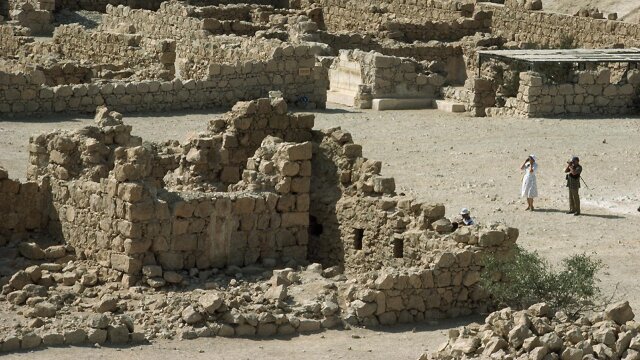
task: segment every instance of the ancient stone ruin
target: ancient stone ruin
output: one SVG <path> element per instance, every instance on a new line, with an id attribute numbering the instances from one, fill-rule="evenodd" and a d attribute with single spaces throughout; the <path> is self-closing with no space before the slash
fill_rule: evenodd
<path id="1" fill-rule="evenodd" d="M 208 130 L 182 144 L 172 140 L 162 144 L 143 142 L 124 121 L 121 114 L 103 107 L 97 111 L 95 124 L 71 132 L 60 131 L 32 136 L 29 143 L 30 163 L 26 184 L 11 180 L 3 172 L 2 203 L 11 205 L 1 208 L 3 241 L 27 259 L 18 261 L 26 268 L 4 278 L 3 293 L 11 307 L 22 308 L 26 318 L 53 318 L 63 320 L 59 328 L 48 322 L 35 332 L 13 333 L 3 340 L 2 350 L 58 344 L 51 336 L 68 344 L 125 340 L 125 328 L 141 329 L 130 336 L 131 341 L 161 337 L 274 335 L 282 333 L 316 331 L 345 323 L 367 325 L 420 321 L 467 314 L 488 307 L 488 294 L 478 287 L 482 254 L 508 251 L 518 238 L 518 230 L 501 225 L 465 228 L 454 232 L 441 204 L 423 204 L 395 193 L 395 179 L 381 176 L 381 163 L 362 157 L 362 147 L 354 143 L 350 134 L 338 128 L 313 131 L 314 115 L 288 112 L 284 98 L 264 98 L 236 104 L 229 113 L 210 121 Z M 118 295 L 108 294 L 105 289 L 134 289 L 141 294 L 157 294 L 168 286 L 196 291 L 174 299 L 182 320 L 163 325 L 161 335 L 143 317 L 119 328 L 108 324 L 127 321 L 121 317 L 100 317 L 103 327 L 67 328 L 75 323 L 62 314 L 75 306 L 54 300 L 58 293 L 73 288 L 80 302 L 100 313 L 127 313 L 132 303 L 123 304 Z M 297 294 L 311 275 L 327 283 L 315 297 L 299 304 Z M 191 326 L 177 333 L 171 328 L 183 321 Z M 311 263 L 302 274 L 293 268 Z M 53 243 L 43 249 L 42 239 Z M 61 260 L 76 259 L 64 266 Z M 248 285 L 256 294 L 244 292 Z M 236 293 L 246 300 L 233 300 Z M 245 272 L 256 277 L 245 280 Z"/>
<path id="2" fill-rule="evenodd" d="M 573 16 L 543 12 L 540 0 L 475 1 L 443 0 L 287 0 L 273 1 L 12 0 L 0 2 L 0 119 L 47 117 L 58 114 L 95 114 L 95 123 L 69 131 L 58 130 L 33 136 L 28 140 L 29 164 L 26 181 L 15 180 L 0 167 L 0 250 L 8 256 L 0 258 L 0 312 L 16 315 L 0 326 L 0 352 L 61 345 L 137 343 L 155 339 L 290 335 L 348 326 L 372 326 L 426 321 L 488 311 L 492 297 L 479 285 L 483 256 L 509 253 L 518 238 L 518 229 L 502 224 L 481 224 L 454 230 L 442 204 L 428 204 L 396 192 L 394 178 L 382 175 L 382 162 L 368 159 L 348 131 L 340 128 L 316 129 L 311 111 L 325 109 L 328 102 L 356 108 L 380 110 L 433 108 L 482 116 L 619 115 L 637 113 L 640 93 L 639 54 L 640 24 L 622 22 L 592 11 Z M 531 353 L 537 358 L 565 358 L 562 335 L 548 335 L 551 325 L 577 329 L 539 306 L 524 313 L 502 312 L 490 316 L 486 325 L 451 334 L 451 341 L 437 356 L 444 358 L 484 356 L 510 358 Z M 185 141 L 146 142 L 125 122 L 128 114 L 222 108 L 230 112 L 210 120 L 207 130 Z M 608 333 L 596 353 L 637 354 L 637 325 L 590 320 L 574 347 L 586 355 L 586 340 L 605 328 L 632 342 L 619 348 Z M 551 49 L 561 56 L 574 56 L 578 65 L 549 61 L 531 66 L 530 59 Z M 510 333 L 515 323 L 526 337 L 512 341 Z M 586 64 L 585 57 L 600 56 Z"/>
<path id="3" fill-rule="evenodd" d="M 571 59 L 566 67 L 558 69 L 553 58 L 535 68 L 512 58 L 479 62 L 479 51 L 525 50 L 582 48 L 603 50 L 638 47 L 640 25 L 607 18 L 595 9 L 583 9 L 574 16 L 543 12 L 540 1 L 509 0 L 502 3 L 440 0 L 418 1 L 348 1 L 328 0 L 250 1 L 150 1 L 117 0 L 59 2 L 11 0 L 0 8 L 0 14 L 6 21 L 0 23 L 0 116 L 46 115 L 57 113 L 93 113 L 96 107 L 104 105 L 115 111 L 126 112 L 231 107 L 237 102 L 268 96 L 268 91 L 279 90 L 290 105 L 304 109 L 323 109 L 327 101 L 360 108 L 389 109 L 434 108 L 458 112 L 468 111 L 477 116 L 498 115 L 541 116 L 605 114 L 625 114 L 637 112 L 637 65 L 640 55 L 635 52 L 616 60 L 586 51 Z M 73 11 L 97 12 L 91 18 L 73 17 Z"/>

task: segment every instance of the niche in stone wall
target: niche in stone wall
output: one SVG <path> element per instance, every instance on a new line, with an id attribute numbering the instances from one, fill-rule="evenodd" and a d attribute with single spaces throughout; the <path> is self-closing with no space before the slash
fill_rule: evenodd
<path id="1" fill-rule="evenodd" d="M 355 228 L 354 231 L 354 249 L 357 250 L 362 250 L 363 245 L 364 229 Z"/>
<path id="2" fill-rule="evenodd" d="M 393 252 L 394 258 L 403 258 L 404 252 L 404 239 L 399 237 L 394 237 L 393 240 Z"/>
<path id="3" fill-rule="evenodd" d="M 323 226 L 324 225 L 320 224 L 315 216 L 310 215 L 309 218 L 308 234 L 311 236 L 318 236 L 322 235 L 323 231 L 324 231 Z"/>

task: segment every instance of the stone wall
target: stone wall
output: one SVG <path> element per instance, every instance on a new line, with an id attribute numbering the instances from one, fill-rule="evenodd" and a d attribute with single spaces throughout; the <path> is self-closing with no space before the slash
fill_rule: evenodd
<path id="1" fill-rule="evenodd" d="M 138 10 L 123 6 L 107 6 L 100 29 L 108 31 L 120 31 L 131 28 L 150 37 L 162 39 L 167 38 L 189 41 L 194 38 L 205 38 L 211 35 L 233 34 L 253 36 L 256 31 L 267 29 L 264 25 L 252 23 L 248 14 L 254 7 L 247 6 L 219 7 L 211 7 L 199 8 L 192 6 L 188 6 L 178 2 L 162 2 L 158 11 Z"/>
<path id="2" fill-rule="evenodd" d="M 34 35 L 47 34 L 53 31 L 53 18 L 52 11 L 54 7 L 53 0 L 7 0 L 8 17 L 22 26 L 29 28 Z"/>
<path id="3" fill-rule="evenodd" d="M 148 38 L 138 34 L 126 34 L 88 31 L 80 25 L 74 24 L 72 25 L 64 25 L 57 27 L 54 33 L 53 42 L 54 49 L 63 59 L 82 60 L 97 64 L 108 64 L 118 67 L 130 68 L 138 71 L 146 78 L 171 78 L 173 74 L 176 51 L 175 41 L 169 39 L 159 40 Z M 166 73 L 166 76 L 159 75 L 157 75 Z"/>
<path id="4" fill-rule="evenodd" d="M 4 25 L 0 24 L 0 52 L 2 57 L 8 57 L 17 55 L 22 46 L 25 44 L 33 42 L 34 40 L 31 36 L 27 36 L 30 34 L 28 29 L 9 25 Z"/>
<path id="5" fill-rule="evenodd" d="M 470 36 L 479 32 L 484 33 L 490 32 L 491 19 L 490 14 L 481 11 L 474 14 L 474 18 L 466 18 L 462 17 L 451 21 L 421 21 L 417 23 L 408 21 L 390 21 L 383 25 L 382 30 L 387 32 L 387 36 L 410 43 L 417 41 L 429 41 L 433 40 L 450 42 L 457 41 L 466 36 Z"/>
<path id="6" fill-rule="evenodd" d="M 72 132 L 58 131 L 33 137 L 30 146 L 30 165 L 28 175 L 32 179 L 51 178 L 52 208 L 49 230 L 72 245 L 86 256 L 99 262 L 103 265 L 134 276 L 139 274 L 143 265 L 159 265 L 168 270 L 250 265 L 259 261 L 274 261 L 283 264 L 291 260 L 304 261 L 307 255 L 309 208 L 312 145 L 301 138 L 309 138 L 314 119 L 303 114 L 287 115 L 284 100 L 263 100 L 240 104 L 229 115 L 229 121 L 215 120 L 211 134 L 202 136 L 186 145 L 177 155 L 179 166 L 167 172 L 166 183 L 158 187 L 156 166 L 160 163 L 160 173 L 168 168 L 162 165 L 164 156 L 151 145 L 141 146 L 141 139 L 131 135 L 131 127 L 122 123 L 120 114 L 102 108 L 97 115 L 97 125 Z M 278 134 L 299 142 L 286 142 L 269 134 Z M 252 148 L 257 148 L 252 157 L 247 151 Z M 227 191 L 226 184 L 238 181 Z"/>
<path id="7" fill-rule="evenodd" d="M 441 86 L 445 83 L 445 77 L 439 74 L 430 72 L 423 63 L 419 63 L 412 59 L 388 56 L 373 52 L 366 53 L 359 50 L 341 50 L 339 55 L 334 61 L 329 71 L 330 85 L 330 92 L 344 95 L 353 99 L 353 106 L 368 107 L 370 99 L 391 98 L 411 98 L 432 99 L 439 95 Z"/>
<path id="8" fill-rule="evenodd" d="M 474 4 L 469 2 L 441 0 L 422 0 L 409 2 L 400 0 L 391 0 L 379 1 L 369 0 L 365 1 L 359 0 L 321 0 L 313 2 L 323 8 L 323 16 L 326 29 L 332 32 L 336 32 L 345 30 L 372 33 L 382 28 L 387 22 L 399 19 L 406 19 L 420 23 L 427 21 L 454 21 L 461 17 L 470 17 L 474 10 Z M 304 0 L 303 4 L 309 7 L 308 1 Z"/>
<path id="9" fill-rule="evenodd" d="M 58 10 L 65 9 L 73 11 L 74 10 L 84 10 L 104 12 L 109 5 L 116 6 L 120 5 L 127 6 L 131 8 L 140 9 L 157 10 L 161 4 L 167 0 L 55 0 L 55 9 Z"/>
<path id="10" fill-rule="evenodd" d="M 93 113 L 97 106 L 105 105 L 122 112 L 154 111 L 230 107 L 238 101 L 267 96 L 271 90 L 280 90 L 287 102 L 303 107 L 324 108 L 326 101 L 327 78 L 315 67 L 311 68 L 309 74 L 304 73 L 300 74 L 300 68 L 294 67 L 283 74 L 279 68 L 294 64 L 298 66 L 303 63 L 295 61 L 280 62 L 277 58 L 265 63 L 248 63 L 237 66 L 227 65 L 217 65 L 218 71 L 207 80 L 185 80 L 159 81 L 155 80 L 139 81 L 120 81 L 116 80 L 70 85 L 62 85 L 53 87 L 45 85 L 46 79 L 41 72 L 17 73 L 0 72 L 0 116 L 61 113 Z"/>
<path id="11" fill-rule="evenodd" d="M 532 72 L 521 72 L 517 98 L 508 98 L 504 107 L 487 109 L 487 115 L 494 115 L 513 114 L 530 117 L 539 117 L 559 115 L 581 115 L 585 116 L 600 115 L 616 115 L 637 113 L 640 105 L 640 98 L 638 94 L 640 87 L 640 73 L 636 70 L 629 71 L 620 83 L 613 83 L 611 77 L 611 70 L 605 69 L 591 71 L 579 71 L 574 73 L 567 82 L 555 83 L 545 78 L 544 74 Z"/>
<path id="12" fill-rule="evenodd" d="M 483 226 L 462 227 L 453 232 L 450 221 L 444 218 L 445 210 L 444 205 L 421 203 L 412 198 L 395 195 L 395 179 L 381 176 L 381 163 L 362 157 L 362 147 L 354 143 L 349 133 L 336 127 L 315 133 L 313 142 L 316 147 L 312 161 L 311 203 L 309 233 L 309 260 L 319 262 L 326 266 L 337 266 L 344 269 L 347 276 L 352 276 L 357 280 L 343 291 L 348 305 L 345 321 L 351 324 L 370 326 L 421 321 L 463 315 L 485 310 L 490 298 L 479 286 L 483 255 L 487 253 L 501 253 L 510 251 L 519 234 L 517 229 L 498 224 Z"/>
<path id="13" fill-rule="evenodd" d="M 17 180 L 10 179 L 7 172 L 4 168 L 0 167 L 0 219 L 0 244 L 2 241 L 2 237 L 10 238 L 14 236 L 20 236 L 29 231 L 34 231 L 45 230 L 48 218 L 46 212 L 47 208 L 48 190 L 47 182 L 41 183 L 34 181 L 30 181 L 22 183 Z"/>
<path id="14" fill-rule="evenodd" d="M 521 9 L 516 10 L 505 6 L 493 4 L 483 4 L 483 9 L 487 11 L 493 11 L 492 29 L 494 33 L 504 36 L 508 41 L 513 41 L 537 44 L 542 47 L 556 48 L 560 46 L 572 48 L 608 48 L 622 44 L 626 47 L 636 47 L 640 45 L 640 24 L 617 21 L 604 20 L 538 11 L 532 11 Z"/>
<path id="15" fill-rule="evenodd" d="M 490 238 L 504 238 L 502 243 L 467 245 L 456 247 L 440 252 L 435 252 L 431 249 L 422 249 L 422 256 L 429 257 L 432 262 L 419 267 L 385 267 L 377 271 L 371 271 L 364 276 L 358 277 L 359 281 L 345 293 L 349 303 L 349 311 L 352 321 L 365 326 L 388 325 L 454 317 L 486 311 L 490 301 L 489 294 L 479 286 L 480 276 L 482 269 L 482 256 L 487 253 L 508 251 L 517 238 L 517 231 L 505 229 L 497 231 L 490 230 L 479 237 L 476 229 L 463 235 L 455 233 L 451 236 L 457 238 L 466 237 L 473 232 L 477 240 L 492 232 Z M 507 232 L 511 232 L 511 237 L 507 238 Z M 369 253 L 374 253 L 380 250 L 376 249 Z"/>

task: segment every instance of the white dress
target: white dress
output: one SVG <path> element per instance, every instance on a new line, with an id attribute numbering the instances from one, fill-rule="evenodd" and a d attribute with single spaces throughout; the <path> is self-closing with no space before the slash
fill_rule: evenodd
<path id="1" fill-rule="evenodd" d="M 525 172 L 522 183 L 521 194 L 522 197 L 530 198 L 534 198 L 538 196 L 536 177 L 537 167 L 537 163 L 533 163 L 533 172 L 530 172 L 531 163 L 527 163 L 524 170 Z"/>

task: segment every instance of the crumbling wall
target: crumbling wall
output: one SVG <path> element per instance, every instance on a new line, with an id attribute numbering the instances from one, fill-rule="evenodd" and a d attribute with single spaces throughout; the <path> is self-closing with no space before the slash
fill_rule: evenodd
<path id="1" fill-rule="evenodd" d="M 338 0 L 321 0 L 313 2 L 323 7 L 323 19 L 328 31 L 337 32 L 344 30 L 366 32 L 374 32 L 382 29 L 387 22 L 399 19 L 407 19 L 418 22 L 433 21 L 454 21 L 461 17 L 470 17 L 474 10 L 474 4 L 469 2 L 441 0 L 409 2 L 398 0 L 387 0 L 382 2 L 373 0 L 363 1 L 350 0 L 346 1 Z M 304 7 L 309 7 L 309 1 L 302 1 Z"/>
<path id="2" fill-rule="evenodd" d="M 429 41 L 433 40 L 450 42 L 457 41 L 466 36 L 470 36 L 479 32 L 484 33 L 490 32 L 491 18 L 490 13 L 481 11 L 474 14 L 474 18 L 467 18 L 463 17 L 450 21 L 423 21 L 417 22 L 396 20 L 385 23 L 381 30 L 389 37 L 411 43 L 415 41 Z"/>
<path id="3" fill-rule="evenodd" d="M 355 323 L 369 326 L 388 325 L 454 317 L 485 311 L 490 303 L 489 295 L 479 284 L 482 267 L 482 257 L 487 253 L 508 251 L 517 238 L 517 230 L 506 229 L 485 231 L 479 238 L 476 229 L 459 234 L 457 230 L 452 236 L 457 238 L 468 237 L 472 232 L 477 239 L 503 240 L 503 242 L 488 242 L 449 248 L 443 251 L 423 250 L 422 255 L 430 258 L 431 262 L 419 267 L 385 267 L 377 271 L 364 272 L 366 275 L 358 277 L 359 281 L 346 291 L 345 296 L 349 302 L 348 319 Z M 444 238 L 433 242 L 448 241 Z M 380 250 L 375 248 L 371 253 Z"/>
<path id="4" fill-rule="evenodd" d="M 640 24 L 618 21 L 603 20 L 584 17 L 579 17 L 561 14 L 510 8 L 510 7 L 492 4 L 484 4 L 483 8 L 488 11 L 493 11 L 492 29 L 494 33 L 503 36 L 509 41 L 513 41 L 536 44 L 542 47 L 557 48 L 607 48 L 620 45 L 627 47 L 636 47 L 640 45 Z"/>
<path id="5" fill-rule="evenodd" d="M 25 27 L 29 28 L 34 35 L 46 34 L 51 32 L 54 28 L 52 23 L 53 19 L 52 13 L 54 6 L 53 0 L 7 0 L 8 15 L 10 19 Z"/>
<path id="6" fill-rule="evenodd" d="M 47 78 L 31 73 L 10 73 L 0 72 L 0 116 L 36 114 L 67 113 L 93 113 L 97 106 L 105 105 L 122 112 L 155 111 L 225 107 L 229 108 L 238 101 L 248 100 L 268 95 L 272 89 L 280 89 L 288 103 L 304 107 L 324 108 L 326 101 L 326 79 L 303 75 L 293 78 L 294 83 L 285 83 L 293 77 L 282 77 L 275 73 L 269 74 L 274 82 L 259 86 L 259 80 L 268 75 L 260 73 L 259 63 L 254 69 L 256 76 L 250 77 L 244 73 L 241 66 L 221 66 L 226 72 L 210 80 L 185 80 L 175 79 L 171 81 L 120 81 L 114 80 L 72 85 L 61 85 L 53 87 L 43 85 Z M 284 83 L 277 83 L 281 79 Z"/>
<path id="7" fill-rule="evenodd" d="M 568 82 L 555 83 L 545 78 L 543 74 L 532 72 L 520 72 L 520 84 L 516 98 L 508 98 L 503 108 L 491 108 L 487 110 L 488 115 L 517 115 L 531 117 L 540 117 L 558 115 L 615 115 L 637 113 L 640 100 L 638 93 L 640 86 L 640 73 L 636 70 L 629 71 L 620 83 L 612 83 L 610 68 L 591 71 L 580 71 L 573 73 Z"/>
<path id="8" fill-rule="evenodd" d="M 169 78 L 173 73 L 176 53 L 175 42 L 169 39 L 160 40 L 152 39 L 136 34 L 125 34 L 102 32 L 90 32 L 78 24 L 64 25 L 57 27 L 54 33 L 53 41 L 59 54 L 66 59 L 83 60 L 98 64 L 107 63 L 117 66 L 132 68 L 147 74 L 146 78 L 162 77 L 157 73 L 168 73 Z"/>
<path id="9" fill-rule="evenodd" d="M 162 3 L 167 0 L 55 0 L 55 9 L 58 11 L 62 9 L 72 10 L 70 11 L 79 10 L 83 10 L 104 12 L 109 5 L 114 6 L 121 5 L 136 9 L 142 9 L 155 10 L 159 9 Z"/>
<path id="10" fill-rule="evenodd" d="M 225 120 L 214 121 L 212 134 L 190 142 L 174 164 L 179 166 L 168 172 L 165 183 L 158 187 L 156 166 L 163 163 L 164 153 L 156 152 L 157 147 L 141 144 L 141 139 L 131 135 L 131 127 L 123 124 L 120 115 L 102 108 L 97 115 L 98 124 L 72 133 L 59 131 L 31 138 L 30 147 L 31 164 L 28 174 L 31 179 L 51 178 L 53 199 L 50 228 L 54 234 L 67 241 L 86 256 L 99 262 L 103 265 L 134 276 L 139 274 L 143 265 L 159 265 L 169 270 L 249 265 L 267 259 L 283 264 L 290 260 L 305 261 L 307 253 L 312 144 L 307 141 L 314 119 L 304 115 L 287 115 L 284 100 L 264 100 L 238 104 Z M 207 189 L 202 185 L 206 183 L 238 183 L 226 189 Z M 206 171 L 214 168 L 221 169 L 208 178 L 197 178 L 203 167 Z M 219 137 L 221 148 L 204 146 L 206 141 L 213 142 Z M 297 142 L 286 142 L 270 134 L 277 134 Z M 170 181 L 180 175 L 180 182 Z M 254 148 L 253 156 L 247 152 Z M 162 171 L 168 167 L 160 165 Z"/>
<path id="11" fill-rule="evenodd" d="M 395 195 L 395 179 L 380 176 L 381 163 L 363 158 L 361 146 L 353 143 L 350 134 L 338 128 L 333 128 L 314 133 L 315 152 L 312 162 L 313 170 L 309 233 L 309 260 L 321 262 L 324 266 L 339 266 L 349 275 L 358 274 L 354 283 L 345 289 L 342 295 L 347 302 L 348 310 L 345 319 L 348 323 L 370 326 L 419 321 L 457 316 L 485 310 L 489 300 L 488 295 L 478 286 L 483 254 L 509 252 L 518 237 L 518 230 L 502 225 L 463 227 L 452 232 L 451 223 L 444 218 L 445 210 L 444 205 L 419 203 L 412 198 Z"/>
<path id="12" fill-rule="evenodd" d="M 189 41 L 195 38 L 205 38 L 212 35 L 232 34 L 253 36 L 256 31 L 267 29 L 264 25 L 252 23 L 247 14 L 252 7 L 247 6 L 221 7 L 211 7 L 199 8 L 178 2 L 163 2 L 158 11 L 138 10 L 122 6 L 107 6 L 103 21 L 100 26 L 102 30 L 119 32 L 133 28 L 137 31 L 151 37 L 161 39 L 168 38 Z"/>
<path id="13" fill-rule="evenodd" d="M 21 182 L 17 180 L 10 179 L 6 170 L 0 166 L 0 219 L 0 242 L 2 242 L 2 237 L 10 238 L 10 237 L 23 235 L 25 232 L 45 230 L 47 227 L 48 213 L 47 215 L 49 187 L 46 182 L 39 182 L 33 181 Z"/>
<path id="14" fill-rule="evenodd" d="M 19 51 L 24 44 L 30 43 L 34 41 L 29 32 L 26 28 L 22 28 L 10 25 L 6 25 L 0 24 L 0 52 L 4 58 L 5 57 L 13 56 L 17 55 Z"/>

